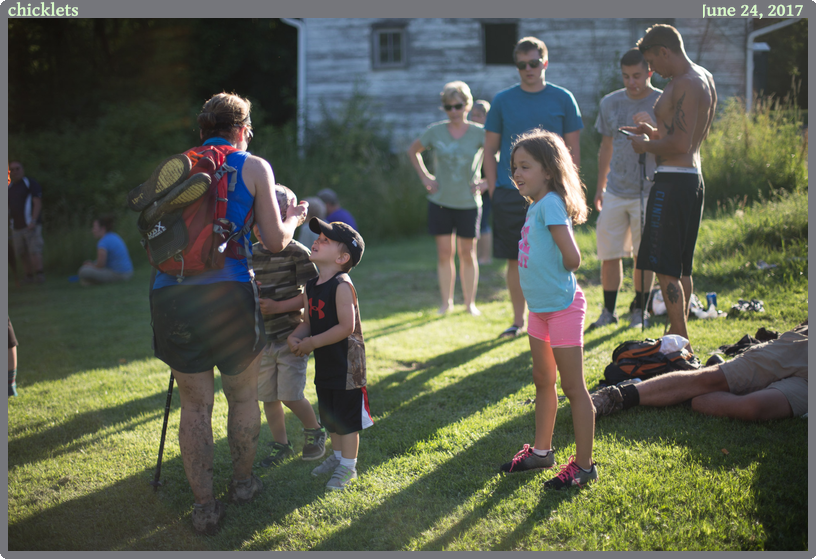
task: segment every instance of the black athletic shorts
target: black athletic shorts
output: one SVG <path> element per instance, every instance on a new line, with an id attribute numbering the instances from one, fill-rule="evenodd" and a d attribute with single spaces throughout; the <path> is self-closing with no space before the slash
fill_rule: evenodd
<path id="1" fill-rule="evenodd" d="M 702 215 L 704 199 L 704 185 L 702 177 L 696 171 L 692 173 L 678 172 L 656 172 L 655 181 L 649 195 L 645 217 L 645 225 L 638 254 L 637 268 L 647 270 L 677 278 L 692 275 L 693 257 Z"/>
<path id="2" fill-rule="evenodd" d="M 480 230 L 481 212 L 482 211 L 480 207 L 469 209 L 457 209 L 444 207 L 429 201 L 428 204 L 428 230 L 430 235 L 450 235 L 454 233 L 459 237 L 464 238 L 478 238 L 478 231 Z"/>
<path id="3" fill-rule="evenodd" d="M 349 390 L 329 389 L 316 386 L 316 393 L 318 400 L 320 423 L 328 432 L 343 435 L 357 432 L 374 425 L 370 413 L 366 387 Z"/>
<path id="4" fill-rule="evenodd" d="M 155 356 L 177 371 L 184 373 L 201 373 L 217 367 L 222 375 L 235 375 L 244 371 L 267 344 L 263 320 L 250 283 L 221 282 L 206 285 L 183 285 L 163 287 L 152 292 L 151 301 L 151 311 L 153 322 Z"/>
<path id="5" fill-rule="evenodd" d="M 18 344 L 13 328 L 12 324 L 9 316 L 8 321 L 8 348 L 10 349 L 17 346 Z"/>
<path id="6" fill-rule="evenodd" d="M 525 223 L 528 205 L 526 201 L 514 186 L 513 188 L 498 188 L 494 190 L 492 201 L 493 225 L 493 256 L 498 259 L 517 260 L 518 256 L 518 245 L 521 239 L 521 231 Z"/>

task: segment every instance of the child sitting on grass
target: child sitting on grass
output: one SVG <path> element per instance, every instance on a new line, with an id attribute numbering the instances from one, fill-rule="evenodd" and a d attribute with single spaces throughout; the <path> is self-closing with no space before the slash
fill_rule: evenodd
<path id="1" fill-rule="evenodd" d="M 365 349 L 361 331 L 360 316 L 356 292 L 347 272 L 359 263 L 364 251 L 364 241 L 355 229 L 342 222 L 327 223 L 315 217 L 308 222 L 311 230 L 320 235 L 313 245 L 310 259 L 318 266 L 319 276 L 307 283 L 303 303 L 306 309 L 305 319 L 287 339 L 293 354 L 305 356 L 314 351 L 315 365 L 315 382 L 321 422 L 329 432 L 334 453 L 312 472 L 314 476 L 334 472 L 326 488 L 333 490 L 342 490 L 357 477 L 356 465 L 359 446 L 359 431 L 374 424 L 370 414 L 366 386 Z"/>
<path id="2" fill-rule="evenodd" d="M 286 339 L 302 321 L 303 289 L 307 281 L 317 276 L 315 265 L 309 260 L 309 250 L 293 239 L 281 252 L 273 254 L 266 249 L 261 240 L 253 246 L 253 265 L 256 279 L 260 287 L 260 303 L 268 342 L 262 352 L 258 381 L 258 399 L 263 402 L 265 415 L 274 440 L 270 454 L 261 461 L 260 466 L 267 467 L 277 465 L 295 453 L 286 433 L 284 405 L 292 411 L 304 426 L 305 441 L 302 453 L 302 460 L 317 460 L 325 454 L 326 432 L 317 421 L 312 405 L 304 396 L 308 355 L 294 355 L 290 350 Z M 296 206 L 297 200 L 293 192 L 285 186 L 275 185 L 275 192 L 282 216 L 285 221 L 288 209 Z M 256 224 L 254 231 L 257 238 L 261 238 Z"/>

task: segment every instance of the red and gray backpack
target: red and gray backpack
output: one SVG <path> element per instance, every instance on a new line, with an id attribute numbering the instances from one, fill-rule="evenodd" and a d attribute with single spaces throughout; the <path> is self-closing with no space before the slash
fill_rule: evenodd
<path id="1" fill-rule="evenodd" d="M 145 209 L 139 218 L 138 227 L 151 265 L 161 272 L 176 276 L 180 283 L 185 277 L 223 268 L 227 256 L 236 259 L 247 258 L 247 267 L 251 270 L 251 249 L 247 236 L 254 222 L 254 216 L 251 209 L 244 223 L 233 223 L 226 218 L 229 193 L 234 190 L 237 182 L 237 170 L 226 163 L 227 155 L 240 150 L 228 145 L 210 145 L 193 148 L 183 153 L 190 161 L 189 178 L 198 173 L 207 173 L 211 179 L 208 191 L 195 201 L 178 210 L 164 215 L 155 223 L 145 222 Z"/>

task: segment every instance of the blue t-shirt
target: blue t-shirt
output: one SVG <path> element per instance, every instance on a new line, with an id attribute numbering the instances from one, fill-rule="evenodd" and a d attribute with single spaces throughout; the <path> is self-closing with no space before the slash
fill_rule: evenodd
<path id="1" fill-rule="evenodd" d="M 106 268 L 110 269 L 118 273 L 129 273 L 133 271 L 133 266 L 126 246 L 122 238 L 117 234 L 113 232 L 108 232 L 98 241 L 97 248 L 105 250 L 107 254 L 106 261 Z"/>
<path id="2" fill-rule="evenodd" d="M 333 212 L 327 216 L 325 221 L 329 223 L 334 222 L 342 222 L 347 224 L 353 228 L 353 229 L 358 230 L 358 228 L 355 220 L 349 211 L 341 207 Z"/>
<path id="3" fill-rule="evenodd" d="M 242 168 L 250 153 L 245 151 L 236 151 L 227 156 L 226 163 L 237 170 L 237 180 L 235 190 L 228 195 L 226 219 L 240 226 L 244 224 L 248 212 L 253 208 L 254 198 L 249 192 L 242 178 Z M 191 276 L 185 276 L 182 284 L 186 285 L 203 284 L 209 284 L 226 281 L 249 282 L 250 277 L 246 259 L 235 259 L 226 257 L 224 267 L 219 270 L 214 270 Z M 179 285 L 175 275 L 158 272 L 155 279 L 154 290 L 172 285 Z M 226 140 L 219 137 L 207 139 L 203 145 L 232 145 Z M 243 246 L 243 239 L 237 239 Z M 245 237 L 249 240 L 250 232 Z M 248 244 L 251 252 L 251 243 Z"/>
<path id="4" fill-rule="evenodd" d="M 565 269 L 562 255 L 549 230 L 549 225 L 567 225 L 572 231 L 572 221 L 567 212 L 565 203 L 557 193 L 551 191 L 539 201 L 532 204 L 528 209 L 525 224 L 522 228 L 518 259 L 520 283 L 530 311 L 539 313 L 563 310 L 573 302 L 577 288 L 577 281 L 573 273 Z"/>
<path id="5" fill-rule="evenodd" d="M 510 157 L 512 143 L 520 134 L 539 127 L 562 136 L 583 128 L 580 110 L 572 94 L 567 90 L 551 83 L 547 83 L 546 87 L 541 91 L 533 93 L 524 91 L 518 84 L 500 92 L 495 96 L 484 127 L 488 131 L 501 134 L 500 158 L 498 162 L 496 188 L 515 188 L 511 179 L 510 168 Z"/>

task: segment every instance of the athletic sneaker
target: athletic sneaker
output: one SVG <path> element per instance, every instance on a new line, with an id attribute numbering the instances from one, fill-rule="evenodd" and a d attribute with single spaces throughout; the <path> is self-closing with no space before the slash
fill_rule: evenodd
<path id="1" fill-rule="evenodd" d="M 315 429 L 308 429 L 304 428 L 305 443 L 302 452 L 302 460 L 310 461 L 320 459 L 325 453 L 325 444 L 327 436 L 327 431 L 322 427 Z"/>
<path id="2" fill-rule="evenodd" d="M 591 399 L 594 406 L 596 419 L 601 416 L 609 415 L 623 410 L 623 397 L 618 386 L 608 386 L 597 391 L 591 394 Z"/>
<path id="3" fill-rule="evenodd" d="M 161 162 L 155 169 L 147 181 L 128 192 L 128 206 L 135 211 L 140 212 L 156 200 L 162 197 L 168 190 L 181 183 L 188 175 L 191 169 L 191 162 L 185 154 L 177 154 Z"/>
<path id="4" fill-rule="evenodd" d="M 340 460 L 332 453 L 331 455 L 318 466 L 311 471 L 312 475 L 317 476 L 333 472 L 340 464 Z"/>
<path id="5" fill-rule="evenodd" d="M 289 457 L 294 455 L 293 448 L 291 442 L 286 444 L 275 442 L 271 443 L 272 449 L 269 456 L 266 457 L 261 461 L 260 466 L 267 467 L 275 466 L 281 463 Z"/>
<path id="6" fill-rule="evenodd" d="M 226 509 L 226 505 L 220 501 L 215 499 L 200 507 L 195 505 L 192 515 L 192 521 L 194 529 L 200 534 L 211 535 L 215 535 L 220 529 L 221 522 L 225 515 Z"/>
<path id="7" fill-rule="evenodd" d="M 228 493 L 228 499 L 230 503 L 237 504 L 243 504 L 252 501 L 257 494 L 262 490 L 263 484 L 259 477 L 253 473 L 248 481 L 239 482 L 233 479 L 230 485 Z"/>
<path id="8" fill-rule="evenodd" d="M 211 183 L 211 179 L 210 175 L 203 173 L 198 173 L 174 187 L 164 196 L 147 207 L 142 213 L 143 218 L 146 223 L 152 224 L 157 222 L 167 215 L 175 211 L 191 204 L 200 198 L 209 190 Z"/>
<path id="9" fill-rule="evenodd" d="M 618 317 L 616 313 L 611 312 L 605 307 L 604 307 L 600 316 L 595 322 L 591 323 L 585 332 L 588 332 L 597 328 L 611 324 L 618 324 Z"/>
<path id="10" fill-rule="evenodd" d="M 576 486 L 582 487 L 593 481 L 598 479 L 597 469 L 594 462 L 589 472 L 582 470 L 574 460 L 574 456 L 571 456 L 567 465 L 561 465 L 561 471 L 557 476 L 544 483 L 544 488 L 559 490 L 565 488 Z"/>
<path id="11" fill-rule="evenodd" d="M 645 321 L 645 326 L 647 329 L 650 325 L 649 320 L 650 316 L 648 312 L 642 315 L 642 309 L 636 309 L 632 311 L 630 317 L 630 321 L 629 328 L 642 328 Z"/>
<path id="12" fill-rule="evenodd" d="M 511 461 L 501 465 L 500 470 L 506 473 L 511 473 L 552 468 L 555 462 L 554 457 L 554 452 L 550 451 L 544 456 L 540 456 L 534 453 L 532 445 L 526 444 L 514 457 Z"/>
<path id="13" fill-rule="evenodd" d="M 341 464 L 338 464 L 329 482 L 327 483 L 326 487 L 331 490 L 341 490 L 345 489 L 347 485 L 355 479 L 357 479 L 357 474 L 356 469 L 351 469 Z"/>

